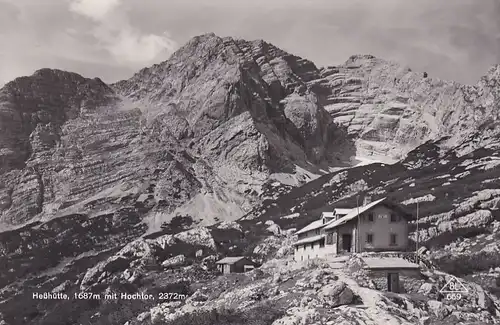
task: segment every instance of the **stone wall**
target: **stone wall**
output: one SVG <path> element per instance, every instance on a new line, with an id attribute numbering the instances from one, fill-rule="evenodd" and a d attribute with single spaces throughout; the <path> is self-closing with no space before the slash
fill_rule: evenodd
<path id="1" fill-rule="evenodd" d="M 368 278 L 374 283 L 376 289 L 382 291 L 388 291 L 387 274 L 390 273 L 399 273 L 400 287 L 401 293 L 417 293 L 421 285 L 425 282 L 423 277 L 419 270 L 379 270 L 375 271 L 368 271 L 367 274 Z"/>

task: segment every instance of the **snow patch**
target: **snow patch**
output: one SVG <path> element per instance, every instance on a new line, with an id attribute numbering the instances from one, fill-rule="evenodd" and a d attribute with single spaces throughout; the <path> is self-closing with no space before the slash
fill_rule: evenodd
<path id="1" fill-rule="evenodd" d="M 386 164 L 393 164 L 397 162 L 397 160 L 391 158 L 386 156 L 382 156 L 377 155 L 373 156 L 369 156 L 371 157 L 365 156 L 355 156 L 353 160 L 354 167 L 363 166 L 377 163 Z"/>
<path id="2" fill-rule="evenodd" d="M 289 186 L 297 187 L 316 179 L 321 176 L 321 175 L 310 172 L 304 169 L 297 165 L 295 165 L 295 171 L 293 174 L 287 173 L 275 173 L 270 175 L 270 179 Z"/>

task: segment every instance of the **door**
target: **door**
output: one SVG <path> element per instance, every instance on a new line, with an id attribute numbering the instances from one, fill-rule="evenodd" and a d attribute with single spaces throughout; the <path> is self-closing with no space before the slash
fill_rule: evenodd
<path id="1" fill-rule="evenodd" d="M 351 234 L 343 234 L 342 237 L 342 250 L 347 252 L 351 252 L 352 236 Z"/>
<path id="2" fill-rule="evenodd" d="M 388 273 L 387 277 L 388 285 L 388 291 L 391 292 L 399 293 L 400 290 L 399 285 L 399 274 L 397 273 Z"/>

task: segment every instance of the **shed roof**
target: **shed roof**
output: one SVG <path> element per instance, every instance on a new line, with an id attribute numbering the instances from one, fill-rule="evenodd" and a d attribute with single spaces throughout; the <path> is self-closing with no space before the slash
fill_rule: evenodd
<path id="1" fill-rule="evenodd" d="M 370 269 L 419 269 L 420 267 L 418 264 L 412 263 L 402 258 L 386 257 L 382 257 L 378 258 L 364 258 L 362 259 L 366 264 L 365 268 Z"/>
<path id="2" fill-rule="evenodd" d="M 318 235 L 310 237 L 305 238 L 294 243 L 294 245 L 299 245 L 319 241 L 325 237 L 324 233 L 323 235 Z"/>
<path id="3" fill-rule="evenodd" d="M 247 258 L 243 256 L 238 256 L 240 257 L 226 257 L 216 262 L 216 264 L 233 264 L 241 260 L 246 259 L 250 262 Z"/>
<path id="4" fill-rule="evenodd" d="M 352 209 L 351 210 L 348 214 L 341 218 L 337 220 L 332 221 L 326 225 L 324 229 L 332 229 L 337 227 L 351 220 L 356 218 L 358 215 L 363 213 L 369 210 L 387 199 L 388 198 L 383 198 L 366 205 L 366 206 L 361 207 Z"/>

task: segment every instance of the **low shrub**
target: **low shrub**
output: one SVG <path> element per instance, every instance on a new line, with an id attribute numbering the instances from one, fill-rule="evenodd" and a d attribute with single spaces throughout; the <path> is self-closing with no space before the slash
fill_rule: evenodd
<path id="1" fill-rule="evenodd" d="M 222 309 L 218 310 L 214 309 L 208 311 L 202 310 L 187 314 L 184 315 L 172 321 L 154 325 L 270 325 L 277 319 L 281 318 L 284 314 L 284 310 L 280 307 L 274 304 L 265 303 L 266 305 L 262 304 L 248 310 L 242 311 L 231 309 Z"/>

